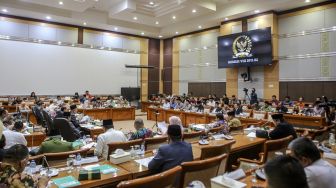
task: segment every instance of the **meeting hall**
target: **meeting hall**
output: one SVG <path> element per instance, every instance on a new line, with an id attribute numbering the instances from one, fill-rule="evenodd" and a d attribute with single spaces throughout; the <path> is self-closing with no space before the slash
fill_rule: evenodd
<path id="1" fill-rule="evenodd" d="M 336 1 L 332 0 L 0 0 L 0 118 L 0 188 L 64 188 L 68 187 L 91 188 L 289 188 L 336 188 Z"/>

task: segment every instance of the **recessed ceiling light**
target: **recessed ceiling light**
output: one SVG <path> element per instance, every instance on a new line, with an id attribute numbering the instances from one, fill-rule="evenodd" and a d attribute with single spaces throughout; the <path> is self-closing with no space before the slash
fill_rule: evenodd
<path id="1" fill-rule="evenodd" d="M 152 1 L 149 2 L 150 5 L 154 5 L 154 2 Z"/>
<path id="2" fill-rule="evenodd" d="M 203 46 L 203 49 L 206 50 L 207 48 L 207 46 Z"/>
<path id="3" fill-rule="evenodd" d="M 177 32 L 176 30 L 175 34 L 179 34 L 178 30 Z"/>
<path id="4" fill-rule="evenodd" d="M 160 35 L 157 37 L 161 38 L 164 36 Z"/>
<path id="5" fill-rule="evenodd" d="M 85 22 L 83 22 L 83 25 L 86 26 L 88 24 Z"/>
<path id="6" fill-rule="evenodd" d="M 61 1 L 59 1 L 59 5 L 63 5 L 64 3 Z"/>
<path id="7" fill-rule="evenodd" d="M 134 21 L 135 20 L 139 19 L 137 17 L 133 17 Z"/>
<path id="8" fill-rule="evenodd" d="M 305 0 L 305 3 L 309 3 L 311 1 L 309 0 Z"/>
<path id="9" fill-rule="evenodd" d="M 260 12 L 260 10 L 256 10 L 253 12 L 258 13 Z"/>
<path id="10" fill-rule="evenodd" d="M 116 31 L 119 29 L 116 27 L 113 29 Z"/>
<path id="11" fill-rule="evenodd" d="M 6 9 L 2 9 L 2 12 L 7 13 L 9 11 Z"/>
<path id="12" fill-rule="evenodd" d="M 49 20 L 53 19 L 49 16 L 46 16 L 47 21 L 48 20 Z"/>
<path id="13" fill-rule="evenodd" d="M 226 21 L 229 19 L 226 17 L 225 20 Z"/>
<path id="14" fill-rule="evenodd" d="M 144 35 L 146 33 L 142 32 L 141 35 Z"/>
<path id="15" fill-rule="evenodd" d="M 200 25 L 197 27 L 200 29 L 202 29 L 202 26 Z"/>
<path id="16" fill-rule="evenodd" d="M 59 41 L 58 44 L 59 45 L 63 44 Z"/>
<path id="17" fill-rule="evenodd" d="M 194 9 L 193 8 L 192 13 L 196 13 L 197 11 L 198 10 Z"/>
<path id="18" fill-rule="evenodd" d="M 176 19 L 176 16 L 172 16 L 172 19 Z"/>
<path id="19" fill-rule="evenodd" d="M 159 21 L 156 21 L 155 24 L 158 25 L 159 23 Z"/>

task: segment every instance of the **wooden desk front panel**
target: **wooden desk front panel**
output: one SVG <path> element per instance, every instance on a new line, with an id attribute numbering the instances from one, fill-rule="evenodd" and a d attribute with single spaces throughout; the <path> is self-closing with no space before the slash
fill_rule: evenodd
<path id="1" fill-rule="evenodd" d="M 105 119 L 112 119 L 111 110 L 112 109 L 78 109 L 78 112 L 80 112 L 93 118 L 94 119 L 104 120 Z"/>
<path id="2" fill-rule="evenodd" d="M 165 121 L 165 111 L 163 109 L 159 108 L 147 108 L 147 120 L 150 120 L 155 121 L 156 119 L 156 113 L 158 112 L 159 114 L 157 116 L 157 121 L 160 122 Z"/>
<path id="3" fill-rule="evenodd" d="M 40 146 L 43 141 L 45 140 L 46 136 L 47 135 L 41 132 L 35 132 L 29 135 L 25 135 L 25 138 L 27 142 L 27 146 L 29 147 L 36 146 Z"/>
<path id="4" fill-rule="evenodd" d="M 182 122 L 182 125 L 185 126 L 186 126 L 185 121 L 185 113 L 183 111 L 171 110 L 165 110 L 165 122 L 169 123 L 167 122 L 169 122 L 169 118 L 172 116 L 176 116 L 180 118 Z"/>
<path id="5" fill-rule="evenodd" d="M 188 126 L 190 124 L 204 124 L 208 123 L 207 120 L 206 115 L 202 114 L 192 113 L 186 113 L 184 114 L 185 116 L 185 125 Z"/>
<path id="6" fill-rule="evenodd" d="M 324 117 L 313 117 L 309 116 L 291 115 L 284 115 L 284 119 L 289 123 L 295 126 L 302 127 L 306 127 L 319 128 L 325 126 L 326 126 L 326 118 Z"/>
<path id="7" fill-rule="evenodd" d="M 147 112 L 148 107 L 151 106 L 157 106 L 158 107 L 162 104 L 155 102 L 142 101 L 141 104 L 141 112 Z"/>
<path id="8" fill-rule="evenodd" d="M 112 117 L 113 121 L 130 120 L 134 120 L 135 118 L 135 108 L 133 107 L 129 108 L 113 108 L 112 111 Z"/>

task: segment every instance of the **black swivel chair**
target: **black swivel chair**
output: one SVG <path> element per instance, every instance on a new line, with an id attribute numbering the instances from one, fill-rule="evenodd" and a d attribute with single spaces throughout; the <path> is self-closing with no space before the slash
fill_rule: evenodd
<path id="1" fill-rule="evenodd" d="M 52 136 L 59 135 L 60 133 L 58 129 L 56 129 L 53 123 L 53 121 L 51 117 L 48 113 L 47 111 L 43 110 L 42 111 L 43 117 L 44 117 L 47 129 L 47 134 L 48 136 Z"/>
<path id="2" fill-rule="evenodd" d="M 45 120 L 41 111 L 37 106 L 34 106 L 32 109 L 33 114 L 35 117 L 38 125 L 40 125 L 44 127 L 46 126 Z"/>
<path id="3" fill-rule="evenodd" d="M 53 122 L 54 122 L 54 125 L 55 129 L 59 130 L 60 134 L 63 138 L 65 140 L 69 142 L 72 142 L 78 139 L 80 137 L 70 130 L 72 130 L 70 122 L 67 119 L 63 118 L 55 118 Z"/>

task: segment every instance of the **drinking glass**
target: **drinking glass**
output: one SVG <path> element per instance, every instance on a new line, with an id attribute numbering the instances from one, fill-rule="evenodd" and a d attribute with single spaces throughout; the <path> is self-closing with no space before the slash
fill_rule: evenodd
<path id="1" fill-rule="evenodd" d="M 68 158 L 67 159 L 67 167 L 69 168 L 68 172 L 69 174 L 72 173 L 73 165 L 73 160 L 75 160 L 71 157 L 70 157 Z"/>

